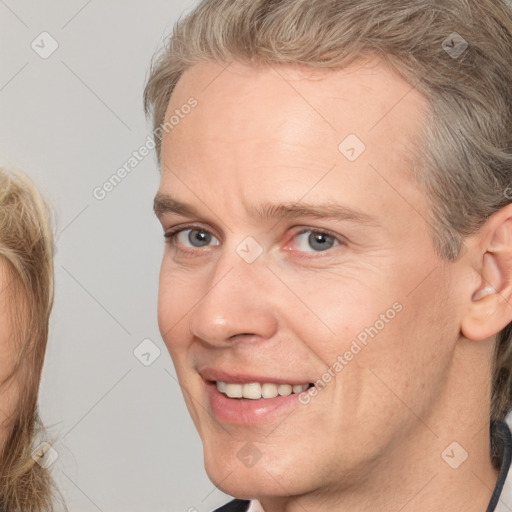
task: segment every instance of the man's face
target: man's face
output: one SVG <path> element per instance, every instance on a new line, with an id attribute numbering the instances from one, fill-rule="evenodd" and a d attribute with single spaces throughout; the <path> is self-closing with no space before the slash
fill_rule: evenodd
<path id="1" fill-rule="evenodd" d="M 430 233 L 429 202 L 411 176 L 408 153 L 419 132 L 427 102 L 421 94 L 378 62 L 327 73 L 317 72 L 313 78 L 289 67 L 256 69 L 233 63 L 229 68 L 212 63 L 197 64 L 183 75 L 171 99 L 166 119 L 179 110 L 180 120 L 163 140 L 159 216 L 165 232 L 182 229 L 173 242 L 166 244 L 161 268 L 158 312 L 160 331 L 171 354 L 187 406 L 203 442 L 206 472 L 223 491 L 238 496 L 291 495 L 322 489 L 326 491 L 368 476 L 370 465 L 377 472 L 415 451 L 414 440 L 430 434 L 424 425 L 441 417 L 441 400 L 460 327 L 461 304 L 456 291 L 458 264 L 447 263 L 436 255 Z M 235 383 L 260 382 L 271 397 L 278 383 L 283 396 L 272 398 L 230 398 L 218 391 L 214 379 Z M 298 210 L 293 216 L 272 216 L 278 205 L 324 208 L 328 204 L 340 207 L 336 217 L 314 216 Z M 167 196 L 192 206 L 196 214 L 173 213 Z M 317 383 L 317 389 L 289 395 L 289 384 Z M 198 100 L 195 109 L 182 108 L 191 96 Z M 227 386 L 230 394 L 238 395 L 241 386 Z M 255 215 L 265 207 L 268 216 Z M 260 391 L 254 384 L 245 391 Z"/>

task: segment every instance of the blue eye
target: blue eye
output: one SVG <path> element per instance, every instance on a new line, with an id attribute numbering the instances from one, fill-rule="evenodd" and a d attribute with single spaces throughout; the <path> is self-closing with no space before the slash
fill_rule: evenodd
<path id="1" fill-rule="evenodd" d="M 218 241 L 213 245 L 219 245 L 220 243 L 210 232 L 198 226 L 190 226 L 175 229 L 165 233 L 164 236 L 170 244 L 176 247 L 183 246 L 185 252 L 191 249 L 196 248 L 208 247 L 212 240 Z M 299 239 L 299 251 L 308 252 L 324 252 L 336 245 L 340 245 L 340 240 L 335 236 L 326 231 L 319 229 L 305 228 L 294 235 L 293 239 Z M 314 249 L 308 251 L 308 247 Z M 309 233 L 307 237 L 303 236 Z"/>
<path id="2" fill-rule="evenodd" d="M 176 241 L 181 241 L 183 244 L 183 240 L 179 240 L 179 235 L 186 233 L 188 231 L 188 236 L 185 237 L 188 242 L 194 247 L 198 248 L 202 247 L 207 246 L 213 237 L 208 231 L 198 227 L 187 228 L 183 228 L 168 232 L 164 234 L 164 237 L 169 240 L 169 242 L 177 246 Z M 199 245 L 194 245 L 197 243 Z M 219 245 L 218 243 L 214 245 Z"/>
<path id="3" fill-rule="evenodd" d="M 294 238 L 302 237 L 303 241 L 305 241 L 309 247 L 313 247 L 314 251 L 309 251 L 305 249 L 303 244 L 301 250 L 308 252 L 322 252 L 328 250 L 336 244 L 340 244 L 336 237 L 322 230 L 305 229 L 296 234 Z M 301 236 L 307 234 L 309 233 L 309 236 L 305 237 Z"/>

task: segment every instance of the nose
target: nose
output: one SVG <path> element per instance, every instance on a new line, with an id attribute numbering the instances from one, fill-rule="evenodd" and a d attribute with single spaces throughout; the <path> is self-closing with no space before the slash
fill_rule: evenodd
<path id="1" fill-rule="evenodd" d="M 276 288 L 276 282 L 272 284 L 273 274 L 266 266 L 262 258 L 251 263 L 245 261 L 233 250 L 231 254 L 224 254 L 219 258 L 209 281 L 203 290 L 203 296 L 191 312 L 189 319 L 189 329 L 191 334 L 209 344 L 221 347 L 231 345 L 235 340 L 249 342 L 261 339 L 269 339 L 273 337 L 276 331 L 278 323 L 277 314 L 277 304 L 273 301 L 272 288 Z"/>

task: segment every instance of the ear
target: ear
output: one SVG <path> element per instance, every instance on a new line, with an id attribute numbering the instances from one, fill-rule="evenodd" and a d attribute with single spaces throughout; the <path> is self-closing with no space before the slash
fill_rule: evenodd
<path id="1" fill-rule="evenodd" d="M 512 321 L 512 203 L 492 214 L 475 236 L 476 244 L 471 249 L 474 253 L 476 264 L 475 270 L 478 272 L 477 285 L 470 290 L 471 295 L 468 309 L 462 320 L 461 327 L 462 334 L 468 339 L 476 341 L 483 340 L 493 336 L 503 329 L 506 325 Z"/>

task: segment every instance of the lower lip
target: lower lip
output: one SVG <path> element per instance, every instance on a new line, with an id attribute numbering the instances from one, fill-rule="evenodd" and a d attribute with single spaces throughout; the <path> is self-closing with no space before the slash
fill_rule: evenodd
<path id="1" fill-rule="evenodd" d="M 249 399 L 239 398 L 230 398 L 218 390 L 215 382 L 204 381 L 211 411 L 216 418 L 222 421 L 246 425 L 253 424 L 259 424 L 267 422 L 287 412 L 294 407 L 302 405 L 299 401 L 299 395 L 307 393 L 307 390 L 285 396 L 278 395 L 274 398 Z"/>

